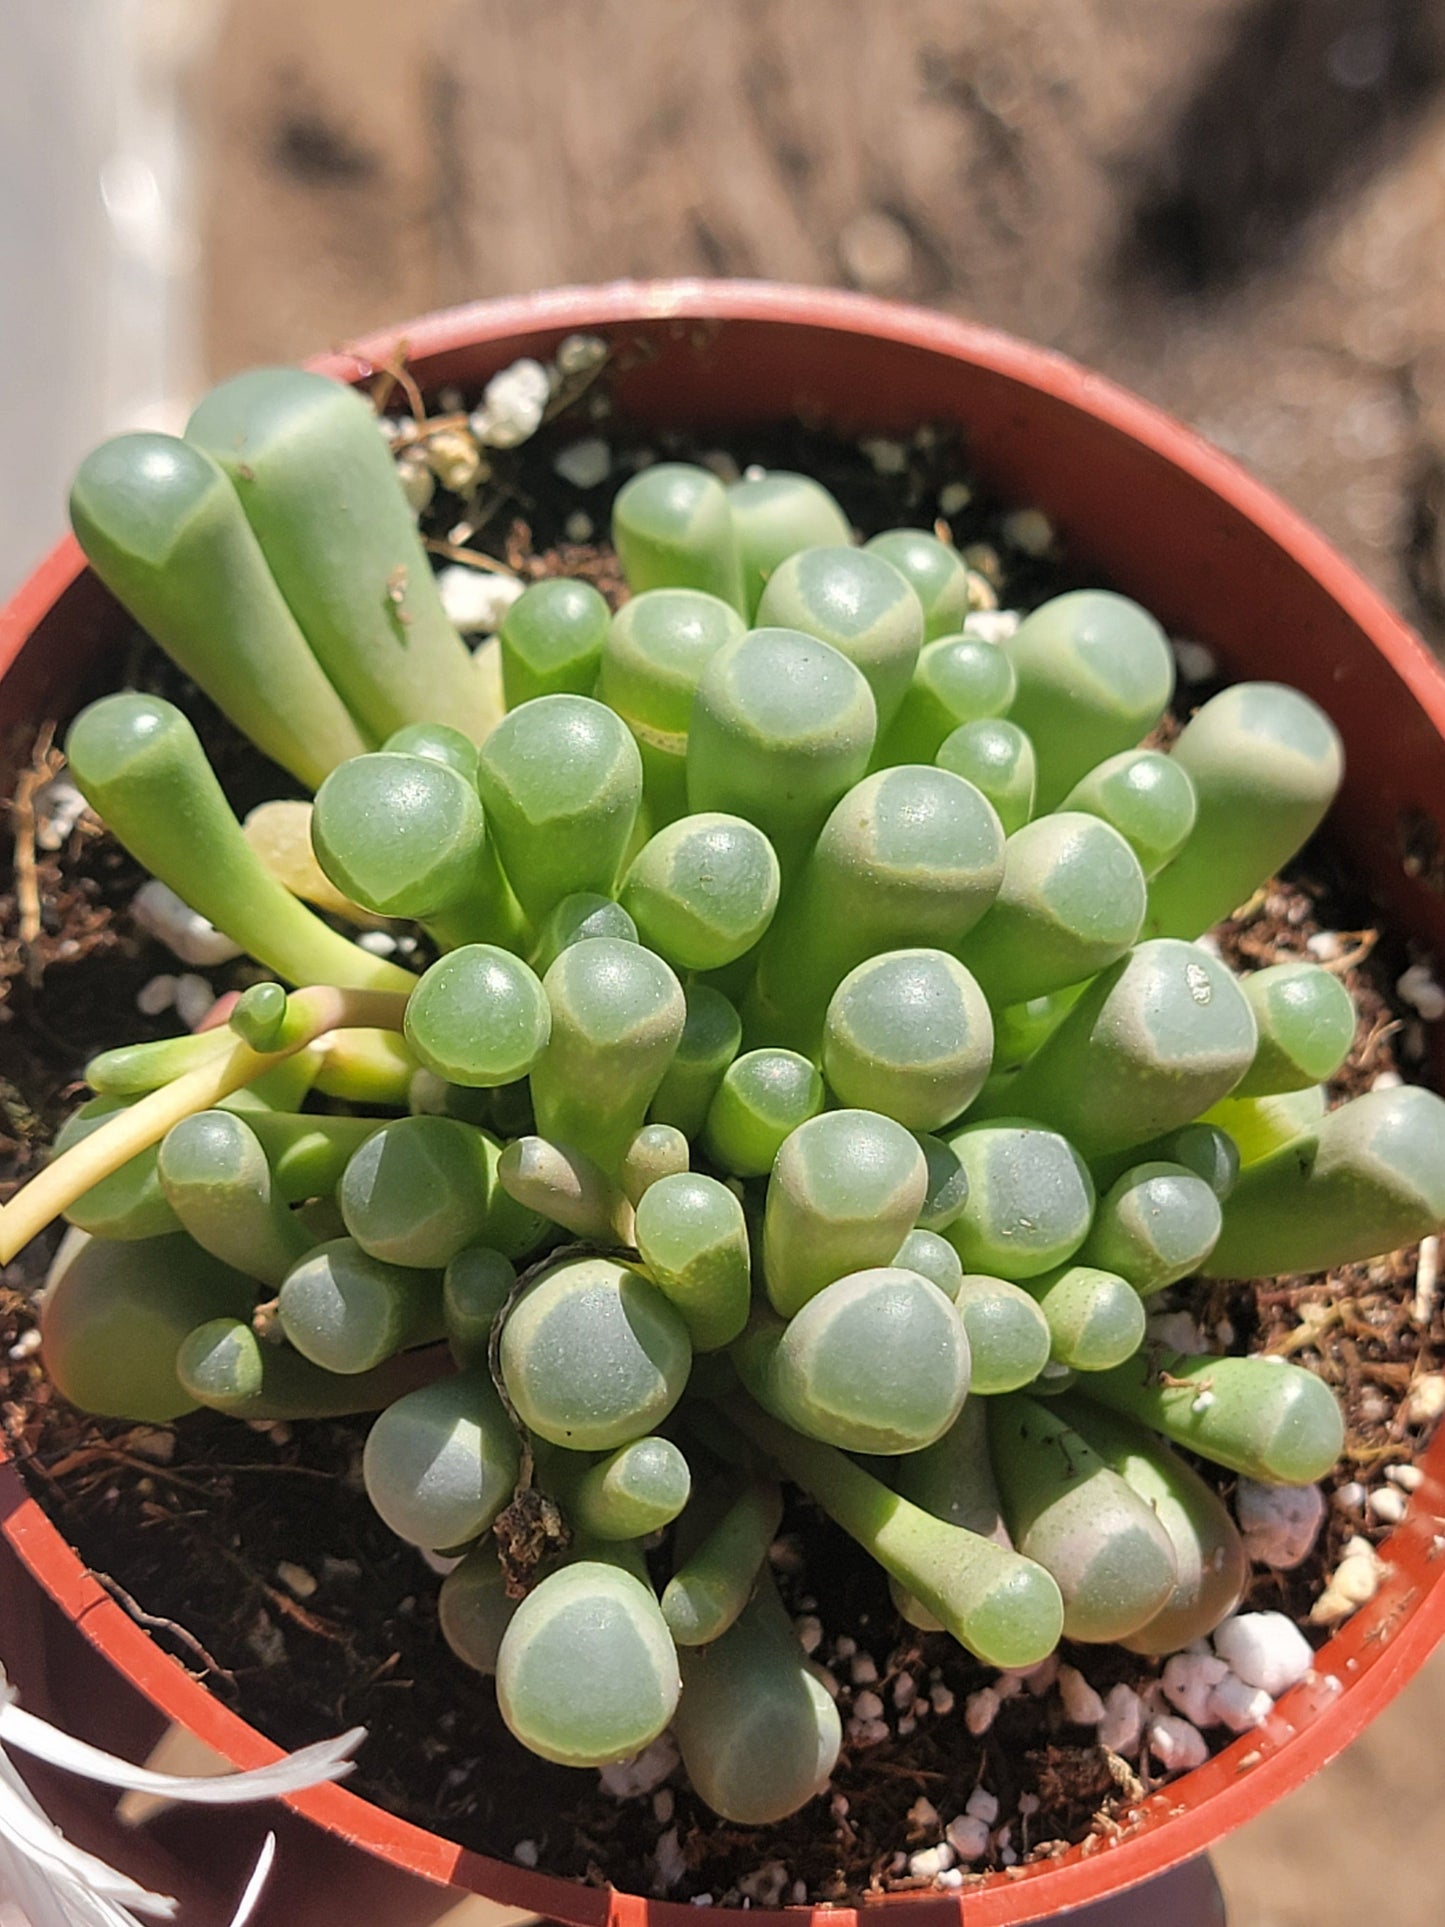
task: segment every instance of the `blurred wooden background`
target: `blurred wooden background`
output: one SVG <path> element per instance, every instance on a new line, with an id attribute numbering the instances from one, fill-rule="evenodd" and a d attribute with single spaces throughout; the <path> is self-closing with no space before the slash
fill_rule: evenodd
<path id="1" fill-rule="evenodd" d="M 443 303 L 573 281 L 692 271 L 842 284 L 929 302 L 1066 349 L 1198 424 L 1307 513 L 1438 641 L 1445 641 L 1445 10 L 1431 0 L 732 0 L 411 0 L 245 0 L 230 7 L 200 113 L 211 167 L 202 205 L 204 346 L 213 371 L 306 350 Z"/>

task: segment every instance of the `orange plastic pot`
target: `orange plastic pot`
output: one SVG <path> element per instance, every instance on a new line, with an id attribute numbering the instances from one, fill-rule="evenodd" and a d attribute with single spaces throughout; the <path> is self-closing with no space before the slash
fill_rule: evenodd
<path id="1" fill-rule="evenodd" d="M 800 413 L 840 428 L 903 433 L 926 421 L 963 428 L 976 469 L 1003 497 L 1045 509 L 1072 555 L 1148 606 L 1170 630 L 1208 643 L 1233 675 L 1284 680 L 1305 690 L 1330 712 L 1345 739 L 1348 773 L 1332 834 L 1395 926 L 1445 956 L 1445 679 L 1416 637 L 1350 566 L 1274 496 L 1180 425 L 1099 377 L 1057 356 L 933 314 L 838 294 L 761 285 L 688 281 L 565 291 L 446 312 L 316 365 L 355 380 L 403 337 L 423 388 L 478 383 L 520 354 L 546 356 L 567 333 L 583 329 L 651 351 L 624 357 L 616 411 L 633 422 L 731 430 Z M 1348 1744 L 1417 1670 L 1445 1630 L 1445 1563 L 1434 1558 L 1437 1513 L 1445 1513 L 1445 1433 L 1433 1445 L 1410 1517 L 1383 1548 L 1389 1574 L 1377 1597 L 1325 1645 L 1314 1675 L 1283 1698 L 1266 1726 L 1151 1797 L 1119 1839 L 1091 1839 L 1054 1862 L 1010 1870 L 960 1895 L 883 1901 L 915 1922 L 993 1927 L 1044 1919 L 1107 1897 L 1190 1858 L 1300 1784 Z M 20 1486 L 13 1467 L 0 1466 L 0 1529 L 27 1570 L 135 1692 L 242 1766 L 273 1758 L 275 1748 L 207 1693 L 114 1603 Z M 586 1927 L 724 1927 L 722 1912 L 581 1886 L 473 1854 L 333 1787 L 290 1803 L 318 1828 L 404 1873 Z M 0 615 L 0 743 L 17 723 L 67 712 L 104 681 L 122 618 L 65 542 Z M 829 1927 L 853 1927 L 848 1910 L 825 1909 Z"/>

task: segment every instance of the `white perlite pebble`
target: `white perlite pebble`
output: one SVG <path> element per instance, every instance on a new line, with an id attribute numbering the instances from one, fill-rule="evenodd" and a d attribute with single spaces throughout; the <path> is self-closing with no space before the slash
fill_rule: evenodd
<path id="1" fill-rule="evenodd" d="M 772 1908 L 778 1905 L 790 1881 L 789 1871 L 781 1861 L 774 1859 L 766 1862 L 738 1881 L 738 1891 L 747 1900 L 763 1908 Z"/>
<path id="2" fill-rule="evenodd" d="M 539 1850 L 536 1841 L 528 1839 L 516 1843 L 513 1850 L 513 1859 L 523 1867 L 534 1868 L 539 1864 Z"/>
<path id="3" fill-rule="evenodd" d="M 1363 1508 L 1366 1500 L 1366 1489 L 1360 1481 L 1349 1481 L 1337 1488 L 1334 1495 L 1334 1503 L 1340 1509 L 1348 1511 L 1357 1511 Z"/>
<path id="4" fill-rule="evenodd" d="M 936 1883 L 940 1888 L 954 1892 L 963 1886 L 965 1877 L 960 1869 L 954 1867 L 945 1870 L 938 1875 Z"/>
<path id="5" fill-rule="evenodd" d="M 194 1030 L 206 1017 L 216 1000 L 212 986 L 204 977 L 188 972 L 179 976 L 176 982 L 174 1004 L 177 1015 L 188 1030 Z"/>
<path id="6" fill-rule="evenodd" d="M 1226 1620 L 1213 1634 L 1213 1646 L 1235 1674 L 1247 1684 L 1259 1687 L 1276 1698 L 1305 1676 L 1313 1664 L 1313 1650 L 1292 1620 L 1278 1612 L 1245 1613 Z"/>
<path id="7" fill-rule="evenodd" d="M 1400 997 L 1412 1006 L 1426 1022 L 1435 1022 L 1445 1015 L 1445 990 L 1436 979 L 1430 966 L 1422 963 L 1409 966 L 1397 980 L 1396 989 Z"/>
<path id="8" fill-rule="evenodd" d="M 855 1718 L 862 1721 L 869 1722 L 880 1720 L 883 1716 L 884 1708 L 882 1699 L 874 1692 L 867 1690 L 857 1693 L 853 1708 Z"/>
<path id="9" fill-rule="evenodd" d="M 140 927 L 163 944 L 185 963 L 202 967 L 213 967 L 242 955 L 242 947 L 223 934 L 159 880 L 151 879 L 141 886 L 130 904 L 131 917 Z"/>
<path id="10" fill-rule="evenodd" d="M 965 1724 L 969 1733 L 977 1737 L 989 1730 L 999 1710 L 1000 1701 L 998 1693 L 993 1688 L 985 1687 L 967 1696 L 964 1711 Z"/>
<path id="11" fill-rule="evenodd" d="M 577 333 L 564 338 L 555 352 L 555 366 L 561 375 L 573 378 L 592 372 L 606 361 L 608 353 L 607 343 L 596 335 Z"/>
<path id="12" fill-rule="evenodd" d="M 870 1685 L 878 1680 L 878 1670 L 875 1662 L 870 1654 L 864 1652 L 856 1655 L 851 1661 L 850 1676 L 853 1685 Z"/>
<path id="13" fill-rule="evenodd" d="M 1445 1413 L 1445 1374 L 1428 1374 L 1417 1380 L 1411 1389 L 1406 1404 L 1406 1418 L 1409 1423 L 1422 1426 L 1432 1423 Z"/>
<path id="14" fill-rule="evenodd" d="M 1101 1746 L 1121 1756 L 1132 1756 L 1139 1748 L 1143 1723 L 1143 1706 L 1138 1694 L 1126 1684 L 1120 1682 L 1110 1689 L 1104 1700 L 1104 1717 L 1099 1723 L 1095 1737 Z"/>
<path id="15" fill-rule="evenodd" d="M 1047 555 L 1054 545 L 1055 533 L 1051 520 L 1040 510 L 1033 507 L 1010 512 L 1003 518 L 1002 528 L 1005 539 L 1028 555 L 1037 558 Z"/>
<path id="16" fill-rule="evenodd" d="M 999 1816 L 999 1802 L 997 1796 L 983 1787 L 976 1787 L 965 1803 L 965 1814 L 974 1817 L 990 1828 L 996 1824 Z"/>
<path id="17" fill-rule="evenodd" d="M 1368 1509 L 1375 1518 L 1386 1524 L 1398 1524 L 1404 1519 L 1407 1507 L 1405 1494 L 1393 1485 L 1383 1485 L 1371 1491 L 1368 1501 Z"/>
<path id="18" fill-rule="evenodd" d="M 440 571 L 436 579 L 438 592 L 448 619 L 463 634 L 490 634 L 495 632 L 507 610 L 523 593 L 525 585 L 515 576 L 505 572 L 477 569 L 461 565 L 455 565 Z"/>
<path id="19" fill-rule="evenodd" d="M 1424 1474 L 1418 1466 L 1407 1464 L 1388 1466 L 1384 1476 L 1409 1494 L 1418 1490 L 1424 1479 Z"/>
<path id="20" fill-rule="evenodd" d="M 318 1589 L 318 1581 L 307 1568 L 295 1562 L 282 1559 L 276 1567 L 276 1575 L 296 1599 L 304 1600 L 313 1596 Z"/>
<path id="21" fill-rule="evenodd" d="M 51 778 L 36 791 L 32 805 L 35 818 L 35 843 L 42 851 L 53 852 L 62 848 L 88 807 L 83 796 L 68 775 L 61 773 Z"/>
<path id="22" fill-rule="evenodd" d="M 567 516 L 564 526 L 564 533 L 568 541 L 577 544 L 588 542 L 595 532 L 595 526 L 591 516 L 581 510 L 575 510 Z"/>
<path id="23" fill-rule="evenodd" d="M 962 632 L 965 636 L 999 645 L 1010 639 L 1016 633 L 1021 621 L 1020 611 L 997 609 L 970 610 L 965 616 Z"/>
<path id="24" fill-rule="evenodd" d="M 855 1746 L 864 1747 L 882 1744 L 892 1737 L 886 1721 L 882 1719 L 867 1719 L 853 1718 L 848 1722 L 847 1735 L 849 1743 Z"/>
<path id="25" fill-rule="evenodd" d="M 360 932 L 354 940 L 358 946 L 370 954 L 382 957 L 391 957 L 397 951 L 397 938 L 388 932 L 380 930 L 369 930 Z"/>
<path id="26" fill-rule="evenodd" d="M 570 444 L 558 453 L 553 464 L 555 470 L 562 479 L 579 489 L 591 489 L 606 480 L 611 468 L 611 451 L 608 443 L 600 437 L 588 437 Z"/>
<path id="27" fill-rule="evenodd" d="M 946 1842 L 936 1846 L 918 1851 L 908 1857 L 908 1871 L 910 1876 L 918 1878 L 933 1878 L 952 1867 L 955 1859 L 955 1852 Z"/>
<path id="28" fill-rule="evenodd" d="M 1166 1662 L 1160 1682 L 1163 1695 L 1175 1709 L 1196 1725 L 1208 1724 L 1208 1708 L 1212 1691 L 1227 1675 L 1229 1668 L 1226 1661 L 1206 1651 L 1202 1654 L 1182 1653 L 1174 1655 Z"/>
<path id="29" fill-rule="evenodd" d="M 1311 1608 L 1310 1623 L 1322 1625 L 1337 1624 L 1373 1598 L 1379 1587 L 1384 1569 L 1369 1541 L 1357 1534 L 1347 1542 L 1342 1558 L 1324 1592 Z"/>
<path id="30" fill-rule="evenodd" d="M 1326 1512 L 1324 1496 L 1319 1486 L 1287 1487 L 1241 1478 L 1235 1493 L 1235 1512 L 1250 1559 L 1279 1571 L 1297 1568 L 1313 1548 Z"/>
<path id="31" fill-rule="evenodd" d="M 652 1797 L 652 1809 L 654 1818 L 659 1825 L 664 1827 L 671 1823 L 675 1809 L 675 1796 L 670 1788 L 662 1787 Z"/>
<path id="32" fill-rule="evenodd" d="M 917 1682 L 910 1674 L 902 1673 L 894 1680 L 891 1695 L 894 1706 L 902 1712 L 913 1706 L 918 1690 Z"/>
<path id="33" fill-rule="evenodd" d="M 156 1016 L 171 1008 L 175 1001 L 177 977 L 171 974 L 158 974 L 150 979 L 137 994 L 135 1000 L 136 1009 L 144 1016 Z"/>
<path id="34" fill-rule="evenodd" d="M 1102 1699 L 1081 1673 L 1073 1666 L 1061 1665 L 1058 1674 L 1058 1687 L 1066 1718 L 1073 1724 L 1095 1727 L 1103 1719 L 1105 1710 Z"/>
<path id="35" fill-rule="evenodd" d="M 947 517 L 954 516 L 967 507 L 972 498 L 972 490 L 968 484 L 960 481 L 954 481 L 944 485 L 940 490 L 938 496 L 938 508 L 940 513 Z"/>
<path id="36" fill-rule="evenodd" d="M 1180 678 L 1187 683 L 1200 683 L 1212 680 L 1219 672 L 1219 663 L 1215 652 L 1206 645 L 1190 639 L 1177 638 L 1171 640 L 1170 646 Z"/>
<path id="37" fill-rule="evenodd" d="M 1034 1667 L 1020 1671 L 1015 1676 L 1023 1681 L 1032 1697 L 1041 1697 L 1054 1687 L 1060 1671 L 1060 1662 L 1057 1653 L 1052 1653 Z"/>
<path id="38" fill-rule="evenodd" d="M 686 1861 L 680 1842 L 677 1827 L 672 1827 L 659 1836 L 654 1852 L 655 1886 L 657 1891 L 668 1892 L 682 1880 L 686 1873 Z"/>
<path id="39" fill-rule="evenodd" d="M 651 1793 L 667 1779 L 679 1763 L 678 1749 L 670 1733 L 664 1732 L 639 1754 L 630 1759 L 605 1765 L 599 1771 L 599 1779 L 604 1791 L 619 1800 L 633 1799 Z"/>
<path id="40" fill-rule="evenodd" d="M 478 440 L 486 445 L 499 448 L 512 448 L 529 439 L 540 425 L 550 394 L 550 381 L 546 369 L 534 359 L 522 358 L 494 376 L 485 388 L 481 407 L 471 415 L 470 424 Z"/>
<path id="41" fill-rule="evenodd" d="M 1147 1322 L 1148 1341 L 1187 1356 L 1204 1355 L 1210 1350 L 1210 1342 L 1191 1314 L 1182 1310 L 1154 1314 Z"/>
<path id="42" fill-rule="evenodd" d="M 1203 1764 L 1209 1756 L 1208 1745 L 1198 1728 L 1187 1720 L 1169 1715 L 1161 1715 L 1151 1721 L 1149 1729 L 1149 1751 L 1166 1771 L 1188 1771 Z"/>
<path id="43" fill-rule="evenodd" d="M 929 1690 L 929 1701 L 934 1713 L 940 1716 L 945 1716 L 953 1712 L 955 1705 L 955 1696 L 952 1689 L 941 1683 L 934 1683 Z"/>
<path id="44" fill-rule="evenodd" d="M 859 446 L 879 475 L 900 475 L 906 470 L 908 457 L 905 445 L 899 441 L 881 437 L 861 439 Z"/>
<path id="45" fill-rule="evenodd" d="M 822 1640 L 823 1630 L 820 1619 L 813 1615 L 804 1615 L 794 1620 L 794 1629 L 805 1653 L 811 1655 L 816 1651 Z"/>
<path id="46" fill-rule="evenodd" d="M 969 1861 L 976 1860 L 987 1852 L 989 1841 L 989 1828 L 981 1818 L 964 1813 L 950 1821 L 945 1831 L 946 1840 L 959 1859 Z"/>
<path id="47" fill-rule="evenodd" d="M 1273 1701 L 1269 1694 L 1244 1682 L 1231 1672 L 1226 1671 L 1223 1677 L 1214 1687 L 1209 1697 L 1207 1717 L 1200 1723 L 1208 1725 L 1224 1725 L 1236 1734 L 1254 1729 L 1263 1724 L 1273 1709 Z"/>

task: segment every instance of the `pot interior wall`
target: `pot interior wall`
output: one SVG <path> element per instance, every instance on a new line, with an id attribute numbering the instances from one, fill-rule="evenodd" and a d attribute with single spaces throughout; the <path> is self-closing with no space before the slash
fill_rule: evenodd
<path id="1" fill-rule="evenodd" d="M 905 433 L 924 421 L 956 424 L 966 432 L 973 466 L 1002 496 L 1046 510 L 1070 553 L 1149 606 L 1172 631 L 1210 644 L 1230 672 L 1288 680 L 1327 708 L 1344 735 L 1350 774 L 1333 822 L 1337 841 L 1391 916 L 1426 948 L 1445 957 L 1445 861 L 1439 824 L 1445 793 L 1445 683 L 1408 630 L 1321 540 L 1239 470 L 1150 409 L 1056 358 L 951 322 L 870 302 L 731 284 L 589 291 L 458 311 L 406 329 L 413 369 L 427 390 L 452 382 L 471 389 L 518 354 L 545 354 L 577 327 L 604 331 L 618 346 L 617 412 L 637 422 L 708 428 L 801 415 L 847 429 Z M 1146 1823 L 1129 1839 L 966 1892 L 968 1927 L 1032 1920 L 1089 1900 L 1197 1852 L 1332 1758 L 1419 1666 L 1445 1624 L 1432 1514 L 1445 1511 L 1445 1434 L 1433 1445 L 1411 1517 L 1388 1544 L 1391 1574 L 1377 1599 L 1328 1644 L 1315 1677 L 1282 1700 L 1270 1723 L 1148 1803 Z M 64 544 L 0 620 L 0 721 L 0 749 L 41 716 L 68 714 L 115 665 L 123 620 Z M 603 1916 L 665 1927 L 703 1927 L 696 1908 L 570 1888 L 463 1852 L 332 1789 L 299 1802 L 305 1811 L 408 1868 L 590 1926 Z M 172 1712 L 198 1719 L 199 1690 L 167 1661 L 144 1689 Z M 257 1737 L 212 1704 L 204 1720 L 239 1759 L 265 1756 Z M 904 1900 L 917 1924 L 959 1921 L 957 1901 Z M 355 379 L 368 365 L 336 357 L 320 366 Z M 107 1618 L 99 1608 L 86 1627 L 99 1640 Z"/>

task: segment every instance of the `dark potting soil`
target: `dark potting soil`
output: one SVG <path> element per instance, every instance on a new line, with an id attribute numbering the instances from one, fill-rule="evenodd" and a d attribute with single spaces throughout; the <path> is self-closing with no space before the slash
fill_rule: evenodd
<path id="1" fill-rule="evenodd" d="M 437 1629 L 435 1573 L 379 1523 L 359 1475 L 365 1420 L 251 1428 L 205 1413 L 161 1429 L 86 1418 L 53 1394 L 33 1349 L 32 1297 L 57 1238 L 52 1232 L 0 1276 L 0 1423 L 33 1491 L 120 1602 L 239 1712 L 282 1745 L 296 1747 L 358 1722 L 370 1730 L 351 1788 L 421 1825 L 503 1859 L 522 1851 L 556 1874 L 686 1899 L 836 1902 L 932 1882 L 906 1875 L 906 1855 L 939 1839 L 921 1799 L 946 1823 L 980 1786 L 1000 1801 L 992 1847 L 964 1879 L 1122 1832 L 1148 1785 L 1148 1758 L 1124 1763 L 1067 1720 L 1058 1693 L 1016 1692 L 978 1736 L 963 1721 L 966 1697 L 997 1678 L 946 1638 L 919 1635 L 895 1615 L 881 1574 L 802 1497 L 792 1498 L 774 1556 L 789 1607 L 819 1621 L 816 1659 L 832 1665 L 845 1724 L 863 1692 L 883 1701 L 887 1739 L 846 1743 L 829 1791 L 780 1827 L 739 1829 L 702 1808 L 676 1769 L 658 1794 L 617 1800 L 594 1774 L 551 1767 L 513 1743 L 499 1719 L 492 1687 L 453 1659 Z M 521 449 L 501 458 L 471 500 L 439 493 L 422 525 L 441 562 L 468 544 L 526 576 L 586 575 L 615 601 L 623 589 L 603 528 L 615 490 L 646 454 L 804 470 L 830 486 L 861 531 L 934 520 L 1024 609 L 1083 578 L 979 491 L 941 517 L 940 492 L 969 479 L 956 439 L 926 431 L 908 444 L 858 444 L 794 423 L 729 437 L 626 437 L 612 431 L 603 383 Z M 81 1066 L 100 1047 L 175 1030 L 174 1017 L 141 1018 L 134 996 L 156 974 L 185 968 L 132 926 L 125 910 L 143 875 L 89 816 L 54 853 L 35 848 L 34 793 L 59 764 L 49 726 L 40 732 L 10 810 L 18 857 L 15 884 L 0 900 L 0 1197 L 38 1165 L 59 1121 L 82 1095 Z M 1412 1249 L 1329 1276 L 1177 1287 L 1171 1300 L 1211 1332 L 1227 1319 L 1235 1349 L 1285 1352 L 1332 1383 L 1348 1416 L 1345 1456 L 1325 1487 L 1374 1486 L 1422 1453 L 1430 1429 L 1408 1397 L 1421 1378 L 1445 1370 L 1445 1310 L 1418 1286 Z M 1392 989 L 1408 958 L 1375 932 L 1368 903 L 1321 849 L 1218 933 L 1225 957 L 1249 968 L 1303 953 L 1316 931 L 1344 932 L 1339 967 L 1360 1013 L 1356 1044 L 1333 1095 L 1367 1089 L 1381 1074 L 1425 1078 L 1425 1028 Z M 238 810 L 294 787 L 246 746 L 167 662 L 136 637 L 125 679 L 184 701 Z M 1331 1503 L 1314 1553 L 1292 1573 L 1256 1570 L 1248 1603 L 1306 1619 L 1352 1533 L 1384 1537 L 1368 1510 Z M 1115 1648 L 1067 1647 L 1062 1655 L 1101 1695 L 1118 1681 L 1146 1690 L 1159 1668 Z M 613 450 L 609 479 L 585 491 L 560 482 L 552 462 L 580 433 L 606 434 Z M 260 974 L 241 962 L 207 974 L 217 993 Z M 1181 689 L 1181 715 L 1211 690 Z M 1201 1467 L 1228 1494 L 1228 1475 Z"/>

